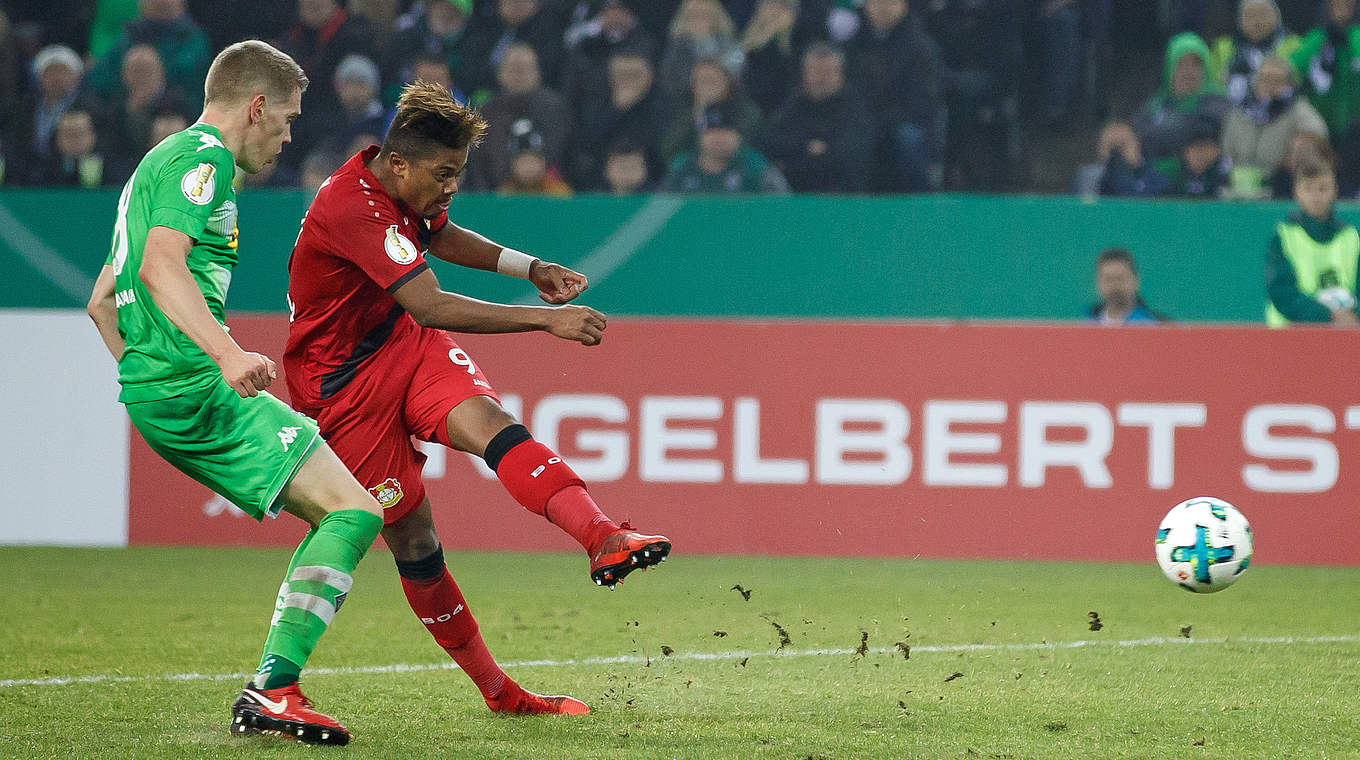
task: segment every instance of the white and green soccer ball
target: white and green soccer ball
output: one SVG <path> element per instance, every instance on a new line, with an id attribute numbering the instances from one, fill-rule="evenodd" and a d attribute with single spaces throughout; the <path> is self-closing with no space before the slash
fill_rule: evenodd
<path id="1" fill-rule="evenodd" d="M 1220 591 L 1233 584 L 1249 566 L 1253 551 L 1253 538 L 1250 526 L 1244 515 L 1230 503 L 1217 498 L 1204 496 L 1189 499 L 1173 507 L 1161 522 L 1156 535 L 1155 549 L 1158 563 L 1166 577 L 1183 588 L 1196 593 L 1210 593 Z"/>

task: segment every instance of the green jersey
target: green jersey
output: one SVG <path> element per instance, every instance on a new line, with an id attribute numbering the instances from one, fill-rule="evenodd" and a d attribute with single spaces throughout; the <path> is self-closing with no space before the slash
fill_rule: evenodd
<path id="1" fill-rule="evenodd" d="M 152 227 L 161 226 L 182 232 L 194 241 L 186 263 L 210 310 L 219 322 L 224 322 L 225 300 L 231 273 L 237 261 L 237 207 L 234 187 L 235 161 L 215 127 L 199 123 L 168 137 L 146 154 L 121 192 L 108 260 L 114 271 L 118 329 L 127 345 L 119 361 L 120 401 L 134 402 L 175 396 L 214 380 L 220 372 L 214 361 L 159 310 L 139 277 L 147 235 Z"/>

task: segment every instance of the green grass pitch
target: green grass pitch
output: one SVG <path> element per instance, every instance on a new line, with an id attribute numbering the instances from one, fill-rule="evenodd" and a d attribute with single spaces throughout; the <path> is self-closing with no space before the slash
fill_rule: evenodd
<path id="1" fill-rule="evenodd" d="M 693 557 L 682 553 L 611 592 L 590 585 L 583 555 L 452 553 L 448 561 L 499 660 L 527 688 L 582 697 L 595 711 L 585 719 L 494 716 L 408 611 L 389 554 L 375 550 L 357 570 L 355 588 L 304 674 L 304 688 L 320 708 L 342 719 L 357 737 L 347 748 L 312 748 L 271 737 L 238 738 L 227 734 L 228 705 L 255 664 L 288 552 L 275 550 L 162 548 L 114 550 L 0 547 L 0 758 L 244 758 L 249 757 L 478 758 L 1360 758 L 1360 569 L 1253 566 L 1236 586 L 1213 596 L 1187 594 L 1162 578 L 1150 556 L 1143 564 Z"/>

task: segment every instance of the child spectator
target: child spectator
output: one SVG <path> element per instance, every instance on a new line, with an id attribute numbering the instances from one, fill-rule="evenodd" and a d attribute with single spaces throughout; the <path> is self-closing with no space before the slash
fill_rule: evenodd
<path id="1" fill-rule="evenodd" d="M 1334 208 L 1337 195 L 1335 157 L 1325 143 L 1300 151 L 1295 162 L 1294 196 L 1299 209 L 1286 220 L 1279 223 L 1269 242 L 1265 271 L 1267 296 L 1266 319 L 1271 327 L 1281 327 L 1293 322 L 1331 323 L 1338 326 L 1357 327 L 1360 323 L 1356 310 L 1357 265 L 1360 261 L 1360 236 L 1355 227 L 1336 218 Z"/>
<path id="2" fill-rule="evenodd" d="M 501 193 L 514 194 L 533 194 L 566 197 L 571 195 L 571 188 L 562 179 L 556 168 L 549 165 L 545 155 L 543 137 L 534 130 L 534 125 L 526 119 L 521 119 L 513 125 L 508 148 L 509 164 L 507 175 L 499 188 Z"/>
<path id="3" fill-rule="evenodd" d="M 1206 132 L 1195 135 L 1185 147 L 1179 160 L 1169 171 L 1168 182 L 1162 194 L 1182 197 L 1211 200 L 1217 199 L 1227 183 L 1228 175 L 1216 133 Z"/>

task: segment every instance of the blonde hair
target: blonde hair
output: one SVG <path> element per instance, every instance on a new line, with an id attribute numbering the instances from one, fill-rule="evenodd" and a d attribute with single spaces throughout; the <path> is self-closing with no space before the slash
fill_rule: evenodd
<path id="1" fill-rule="evenodd" d="M 298 64 L 289 56 L 271 45 L 259 40 L 245 40 L 231 45 L 221 51 L 212 62 L 205 81 L 205 103 L 239 103 L 260 94 L 275 98 L 286 98 L 295 90 L 304 91 L 310 81 Z"/>

